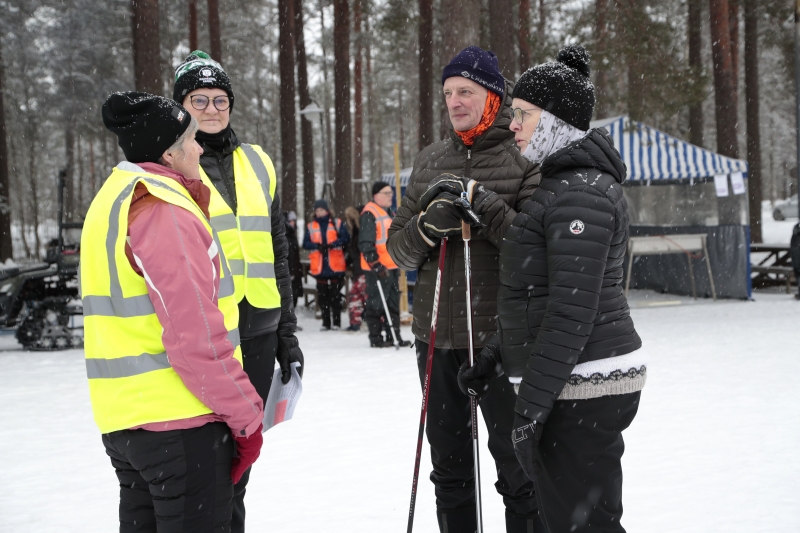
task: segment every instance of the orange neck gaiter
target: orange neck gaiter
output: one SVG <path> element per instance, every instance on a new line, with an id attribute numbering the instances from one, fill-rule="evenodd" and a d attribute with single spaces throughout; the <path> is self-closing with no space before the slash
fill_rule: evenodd
<path id="1" fill-rule="evenodd" d="M 466 131 L 455 131 L 466 147 L 471 147 L 477 137 L 485 133 L 494 122 L 501 105 L 501 97 L 492 91 L 489 91 L 487 97 L 482 117 L 478 125 L 471 129 Z"/>

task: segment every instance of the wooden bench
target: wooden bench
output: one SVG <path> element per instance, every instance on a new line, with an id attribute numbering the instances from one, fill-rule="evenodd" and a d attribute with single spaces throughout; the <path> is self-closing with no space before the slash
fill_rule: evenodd
<path id="1" fill-rule="evenodd" d="M 768 243 L 753 243 L 750 247 L 751 254 L 766 253 L 766 257 L 756 265 L 751 265 L 751 271 L 754 275 L 752 279 L 753 287 L 758 288 L 786 285 L 787 293 L 791 293 L 791 285 L 794 274 L 791 258 L 790 246 L 788 244 Z"/>
<path id="2" fill-rule="evenodd" d="M 794 276 L 794 270 L 792 267 L 784 266 L 776 266 L 752 265 L 751 268 L 752 272 L 759 275 L 779 282 L 782 280 L 785 282 L 787 293 L 792 293 L 791 286 Z M 769 277 L 771 276 L 776 276 L 773 278 Z"/>

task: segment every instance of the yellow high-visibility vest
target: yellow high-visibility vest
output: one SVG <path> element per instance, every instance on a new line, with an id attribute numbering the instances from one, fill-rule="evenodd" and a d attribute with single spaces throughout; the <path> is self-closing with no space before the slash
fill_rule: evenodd
<path id="1" fill-rule="evenodd" d="M 141 183 L 156 197 L 195 214 L 212 236 L 219 250 L 221 267 L 218 306 L 223 313 L 229 339 L 235 348 L 234 357 L 241 365 L 242 359 L 239 344 L 238 311 L 231 274 L 218 239 L 202 211 L 186 190 L 173 180 L 145 172 L 127 162 L 114 169 L 91 204 L 84 224 L 81 242 L 80 284 L 84 311 L 84 341 L 91 402 L 95 420 L 102 434 L 150 423 L 190 418 L 213 412 L 186 387 L 177 373 L 172 369 L 162 341 L 163 329 L 149 297 L 145 280 L 132 269 L 125 253 L 130 203 L 136 184 Z"/>
<path id="2" fill-rule="evenodd" d="M 281 308 L 281 300 L 276 281 L 271 226 L 271 210 L 276 188 L 275 171 L 271 160 L 258 145 L 241 144 L 232 154 L 237 210 L 235 215 L 201 167 L 200 171 L 201 179 L 212 190 L 209 207 L 210 221 L 217 233 L 233 274 L 236 302 L 240 302 L 245 297 L 253 307 L 265 309 Z"/>

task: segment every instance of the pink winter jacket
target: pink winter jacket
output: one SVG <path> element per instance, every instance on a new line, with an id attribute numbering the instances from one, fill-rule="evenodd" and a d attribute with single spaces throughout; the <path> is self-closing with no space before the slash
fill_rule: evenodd
<path id="1" fill-rule="evenodd" d="M 187 419 L 146 424 L 137 428 L 152 431 L 165 431 L 198 427 L 210 422 L 224 421 L 236 436 L 249 436 L 257 430 L 262 421 L 263 403 L 238 361 L 233 358 L 234 348 L 228 338 L 222 312 L 218 308 L 220 257 L 212 238 L 197 216 L 152 195 L 140 184 L 135 188 L 128 219 L 128 244 L 125 252 L 133 269 L 145 278 L 149 295 L 163 329 L 162 340 L 170 363 L 188 389 L 214 413 Z M 210 191 L 201 181 L 187 178 L 181 173 L 154 163 L 141 163 L 140 167 L 147 172 L 169 178 L 186 189 L 207 216 Z"/>

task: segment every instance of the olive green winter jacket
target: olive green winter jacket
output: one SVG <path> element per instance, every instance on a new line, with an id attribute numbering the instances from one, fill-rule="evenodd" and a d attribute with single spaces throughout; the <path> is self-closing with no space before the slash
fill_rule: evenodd
<path id="1" fill-rule="evenodd" d="M 510 226 L 521 204 L 528 199 L 540 180 L 539 167 L 523 158 L 515 143 L 514 133 L 508 129 L 511 122 L 511 93 L 514 85 L 507 81 L 504 102 L 493 125 L 468 149 L 451 128 L 449 138 L 435 143 L 422 150 L 416 158 L 405 196 L 389 231 L 388 251 L 395 262 L 404 270 L 419 270 L 414 295 L 412 331 L 416 338 L 428 343 L 434 289 L 440 246 L 430 247 L 421 235 L 416 221 L 424 206 L 418 205 L 418 201 L 431 181 L 442 173 L 450 173 L 479 181 L 486 190 L 498 193 L 478 195 L 474 199 L 474 206 L 487 226 L 479 232 L 473 231 L 471 245 L 472 301 L 474 342 L 477 349 L 482 347 L 490 336 L 496 332 L 497 296 L 499 285 L 499 247 L 506 229 Z M 448 240 L 440 301 L 436 341 L 438 348 L 467 348 L 466 297 L 463 241 L 457 237 Z"/>

